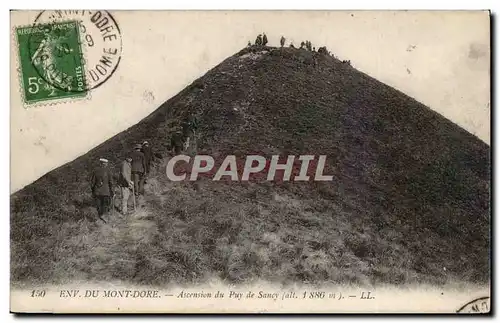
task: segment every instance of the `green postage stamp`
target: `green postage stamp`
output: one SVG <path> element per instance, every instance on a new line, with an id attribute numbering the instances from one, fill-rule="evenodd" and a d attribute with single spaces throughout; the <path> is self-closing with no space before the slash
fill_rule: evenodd
<path id="1" fill-rule="evenodd" d="M 19 58 L 19 67 L 21 90 L 25 104 L 29 105 L 44 101 L 85 97 L 88 91 L 86 84 L 84 54 L 81 46 L 78 21 L 66 21 L 64 22 L 54 22 L 29 26 L 16 27 L 16 35 Z"/>

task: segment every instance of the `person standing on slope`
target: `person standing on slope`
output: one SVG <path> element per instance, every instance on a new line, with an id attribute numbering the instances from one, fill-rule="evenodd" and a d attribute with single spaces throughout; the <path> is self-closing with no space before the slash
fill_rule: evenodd
<path id="1" fill-rule="evenodd" d="M 269 42 L 268 41 L 267 37 L 265 33 L 263 33 L 262 44 L 263 46 L 267 46 L 265 45 Z"/>
<path id="2" fill-rule="evenodd" d="M 260 46 L 262 45 L 262 36 L 263 35 L 259 34 L 256 39 L 255 41 L 255 45 Z"/>
<path id="3" fill-rule="evenodd" d="M 128 200 L 129 200 L 131 191 L 135 183 L 132 180 L 132 157 L 128 155 L 122 163 L 120 173 L 120 184 L 122 195 L 122 214 L 125 215 L 127 214 Z"/>
<path id="4" fill-rule="evenodd" d="M 99 217 L 105 214 L 109 211 L 110 203 L 110 198 L 114 196 L 112 178 L 108 166 L 108 160 L 104 158 L 99 158 L 99 166 L 95 168 L 91 175 L 90 182 L 91 186 L 92 196 L 95 200 Z"/>
<path id="5" fill-rule="evenodd" d="M 285 43 L 286 40 L 284 36 L 281 36 L 280 43 L 281 47 L 284 47 Z"/>
<path id="6" fill-rule="evenodd" d="M 172 150 L 175 155 L 179 155 L 181 153 L 182 149 L 182 131 L 179 129 L 173 133 L 170 139 L 170 145 Z"/>
<path id="7" fill-rule="evenodd" d="M 144 155 L 145 159 L 145 174 L 146 176 L 149 174 L 150 170 L 151 163 L 153 159 L 153 156 L 152 149 L 150 146 L 148 141 L 144 141 L 142 145 L 141 151 Z"/>
<path id="8" fill-rule="evenodd" d="M 143 195 L 144 185 L 144 173 L 146 168 L 145 163 L 145 158 L 143 153 L 141 151 L 142 147 L 141 143 L 134 146 L 135 150 L 131 154 L 132 160 L 131 164 L 131 168 L 132 180 L 134 184 L 134 192 L 136 196 Z"/>

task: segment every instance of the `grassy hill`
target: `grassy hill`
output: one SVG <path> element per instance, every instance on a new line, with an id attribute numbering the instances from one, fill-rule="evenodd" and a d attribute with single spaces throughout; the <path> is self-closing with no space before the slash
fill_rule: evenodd
<path id="1" fill-rule="evenodd" d="M 447 283 L 453 281 L 484 283 L 489 281 L 490 219 L 490 147 L 477 138 L 415 100 L 330 56 L 298 49 L 254 46 L 243 50 L 218 65 L 140 122 L 75 160 L 53 171 L 11 196 L 11 278 L 14 283 L 120 280 L 141 284 L 194 283 L 215 277 L 233 283 L 262 279 L 285 284 L 296 281 L 368 284 Z M 185 154 L 209 154 L 220 160 L 228 154 L 243 156 L 256 153 L 265 156 L 299 154 L 328 155 L 325 173 L 334 175 L 333 182 L 268 182 L 257 179 L 249 182 L 214 182 L 205 177 L 196 182 L 169 182 L 164 168 L 171 155 L 170 139 L 177 129 L 181 129 L 180 141 L 190 143 Z M 90 194 L 88 175 L 98 157 L 107 156 L 116 175 L 119 164 L 135 143 L 148 138 L 162 158 L 156 160 L 146 190 L 144 205 L 134 217 L 110 216 L 107 224 L 98 221 Z M 195 121 L 198 127 L 187 126 Z"/>

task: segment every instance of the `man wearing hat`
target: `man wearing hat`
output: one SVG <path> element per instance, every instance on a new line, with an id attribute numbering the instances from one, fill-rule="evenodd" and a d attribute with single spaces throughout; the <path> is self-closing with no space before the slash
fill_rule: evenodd
<path id="1" fill-rule="evenodd" d="M 142 146 L 141 150 L 144 155 L 145 159 L 145 175 L 148 175 L 150 171 L 150 169 L 151 163 L 153 159 L 153 155 L 151 146 L 150 146 L 148 141 L 144 141 L 142 145 Z"/>
<path id="2" fill-rule="evenodd" d="M 108 165 L 108 160 L 104 158 L 99 158 L 99 166 L 92 172 L 90 181 L 91 183 L 92 196 L 93 196 L 96 202 L 97 209 L 99 217 L 105 214 L 109 211 L 110 201 L 111 197 L 114 195 L 113 188 L 112 177 L 109 170 Z"/>
<path id="3" fill-rule="evenodd" d="M 122 214 L 126 215 L 127 213 L 128 202 L 132 188 L 133 188 L 134 184 L 132 180 L 131 167 L 132 169 L 132 157 L 128 155 L 122 163 L 120 174 L 120 184 L 122 195 Z"/>
<path id="4" fill-rule="evenodd" d="M 144 183 L 144 173 L 146 168 L 145 163 L 145 158 L 143 153 L 141 152 L 142 146 L 141 144 L 137 144 L 134 146 L 134 150 L 131 154 L 132 161 L 131 164 L 131 168 L 132 180 L 134 184 L 134 192 L 137 197 L 139 194 L 143 195 Z"/>

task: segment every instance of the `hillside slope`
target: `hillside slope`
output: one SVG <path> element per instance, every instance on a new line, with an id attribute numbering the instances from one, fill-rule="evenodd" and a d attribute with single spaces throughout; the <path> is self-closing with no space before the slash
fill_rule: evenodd
<path id="1" fill-rule="evenodd" d="M 390 283 L 429 283 L 442 284 L 452 281 L 489 282 L 490 218 L 490 147 L 448 120 L 404 94 L 329 56 L 303 50 L 250 47 L 222 62 L 140 122 L 75 160 L 53 171 L 11 196 L 11 276 L 13 282 L 63 282 L 69 280 L 120 280 L 147 284 L 190 283 L 214 277 L 233 282 L 240 282 L 258 278 L 285 283 L 297 281 L 367 284 Z M 220 160 L 228 154 L 295 155 L 328 155 L 325 173 L 334 175 L 332 182 L 217 182 L 204 178 L 194 183 L 170 182 L 164 173 L 174 129 L 181 129 L 180 141 L 190 141 L 186 154 L 209 154 Z M 157 160 L 147 185 L 144 206 L 134 218 L 110 217 L 108 225 L 97 221 L 90 195 L 88 175 L 98 156 L 107 156 L 115 169 L 134 143 L 148 139 L 163 158 Z M 195 120 L 196 129 L 189 126 Z"/>

